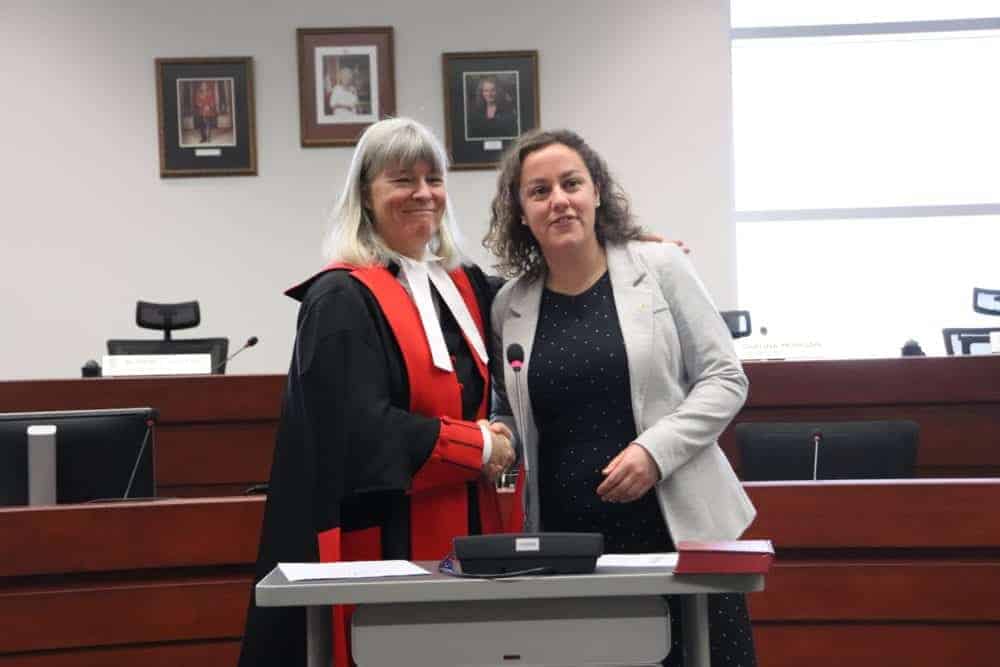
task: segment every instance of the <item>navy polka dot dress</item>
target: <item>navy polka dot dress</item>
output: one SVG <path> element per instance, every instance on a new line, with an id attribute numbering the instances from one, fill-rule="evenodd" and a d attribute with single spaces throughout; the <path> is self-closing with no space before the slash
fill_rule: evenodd
<path id="1" fill-rule="evenodd" d="M 572 297 L 545 289 L 542 295 L 538 323 L 529 366 L 528 383 L 539 439 L 540 518 L 544 531 L 603 532 L 606 553 L 633 553 L 673 551 L 674 547 L 653 489 L 633 503 L 604 503 L 595 492 L 603 478 L 600 470 L 636 437 L 626 353 L 609 275 L 605 273 L 588 291 Z M 751 667 L 756 664 L 748 614 L 743 595 L 710 595 L 709 602 L 712 665 Z M 664 665 L 681 665 L 682 635 L 679 600 L 670 598 L 673 647 Z"/>

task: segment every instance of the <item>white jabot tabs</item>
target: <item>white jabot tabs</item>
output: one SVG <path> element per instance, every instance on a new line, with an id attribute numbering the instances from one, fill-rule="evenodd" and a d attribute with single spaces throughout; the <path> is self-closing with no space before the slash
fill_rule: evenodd
<path id="1" fill-rule="evenodd" d="M 473 350 L 484 364 L 488 363 L 488 355 L 482 338 L 465 303 L 452 280 L 436 258 L 430 256 L 422 262 L 401 256 L 400 267 L 407 287 L 416 305 L 429 346 L 434 366 L 439 369 L 450 372 L 454 371 L 431 295 L 430 284 L 433 283 L 445 305 L 451 312 Z"/>

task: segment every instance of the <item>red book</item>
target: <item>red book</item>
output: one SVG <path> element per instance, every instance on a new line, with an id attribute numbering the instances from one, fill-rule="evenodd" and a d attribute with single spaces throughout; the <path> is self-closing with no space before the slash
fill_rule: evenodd
<path id="1" fill-rule="evenodd" d="M 674 574 L 766 574 L 774 557 L 773 545 L 770 540 L 738 540 L 710 542 L 682 541 L 678 543 L 678 561 L 674 570 Z"/>

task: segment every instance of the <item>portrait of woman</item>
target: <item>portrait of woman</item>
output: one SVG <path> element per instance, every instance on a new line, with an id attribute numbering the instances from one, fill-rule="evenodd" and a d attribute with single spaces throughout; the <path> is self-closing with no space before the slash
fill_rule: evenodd
<path id="1" fill-rule="evenodd" d="M 509 139 L 519 136 L 518 99 L 518 79 L 517 72 L 481 73 L 471 72 L 466 74 L 466 140 Z"/>

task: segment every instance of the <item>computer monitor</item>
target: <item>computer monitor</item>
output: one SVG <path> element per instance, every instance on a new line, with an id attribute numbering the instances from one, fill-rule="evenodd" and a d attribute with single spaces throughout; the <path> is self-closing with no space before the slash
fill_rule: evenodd
<path id="1" fill-rule="evenodd" d="M 741 454 L 741 478 L 745 481 L 868 479 L 913 477 L 920 427 L 913 421 L 895 420 L 891 421 L 744 423 L 735 425 L 736 440 Z"/>
<path id="2" fill-rule="evenodd" d="M 0 506 L 28 504 L 29 455 L 27 430 L 31 426 L 55 426 L 55 467 L 56 503 L 69 503 L 155 496 L 154 453 L 154 426 L 157 416 L 156 409 L 145 407 L 128 409 L 15 413 L 0 413 Z"/>

